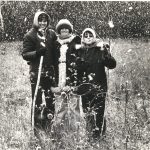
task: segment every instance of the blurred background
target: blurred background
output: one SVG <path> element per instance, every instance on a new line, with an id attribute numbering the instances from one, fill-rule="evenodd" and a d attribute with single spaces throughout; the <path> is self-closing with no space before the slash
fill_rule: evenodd
<path id="1" fill-rule="evenodd" d="M 34 15 L 37 10 L 44 10 L 51 16 L 51 26 L 54 30 L 58 21 L 63 18 L 69 19 L 74 26 L 74 33 L 80 35 L 85 27 L 90 27 L 96 30 L 97 36 L 110 43 L 111 47 L 111 52 L 117 62 L 117 67 L 112 70 L 106 70 L 109 86 L 108 91 L 108 95 L 106 103 L 106 115 L 107 127 L 106 136 L 101 142 L 99 148 L 93 147 L 86 142 L 80 143 L 73 141 L 74 134 L 65 134 L 64 140 L 66 145 L 66 150 L 73 150 L 77 149 L 77 145 L 81 144 L 82 150 L 100 150 L 150 150 L 150 67 L 150 44 L 149 40 L 150 36 L 150 1 L 0 1 L 0 121 L 0 150 L 34 150 L 38 142 L 34 138 L 31 133 L 31 96 L 29 76 L 29 69 L 27 63 L 22 58 L 21 53 L 23 46 L 23 37 L 28 30 L 32 27 L 33 19 Z M 58 146 L 58 142 L 53 143 L 52 139 L 43 138 L 44 150 L 60 150 Z"/>
<path id="2" fill-rule="evenodd" d="M 8 41 L 17 40 L 21 40 L 26 32 L 31 28 L 35 12 L 40 9 L 46 11 L 50 15 L 51 19 L 51 26 L 55 29 L 56 24 L 60 19 L 65 18 L 69 19 L 74 26 L 75 32 L 80 34 L 82 30 L 86 27 L 91 27 L 96 30 L 100 37 L 106 37 L 110 36 L 114 38 L 143 38 L 141 37 L 147 38 L 149 37 L 150 29 L 150 24 L 149 26 L 150 18 L 150 1 L 93 1 L 95 2 L 89 1 L 31 1 L 0 1 L 0 14 L 1 24 L 0 41 L 5 40 L 10 40 Z M 115 27 L 110 31 L 108 21 L 112 21 Z"/>

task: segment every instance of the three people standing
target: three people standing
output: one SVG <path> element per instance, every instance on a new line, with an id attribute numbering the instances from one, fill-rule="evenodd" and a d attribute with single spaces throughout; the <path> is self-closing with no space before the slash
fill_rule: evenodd
<path id="1" fill-rule="evenodd" d="M 82 96 L 82 104 L 84 112 L 88 114 L 89 108 L 95 112 L 93 116 L 96 122 L 91 122 L 92 126 L 92 135 L 94 139 L 99 139 L 102 131 L 103 122 L 104 118 L 105 102 L 107 90 L 107 78 L 105 70 L 105 66 L 106 67 L 113 70 L 116 66 L 116 60 L 112 56 L 109 50 L 109 45 L 98 42 L 96 38 L 96 34 L 94 30 L 90 28 L 86 28 L 83 32 L 81 38 L 73 34 L 73 26 L 68 19 L 61 19 L 56 26 L 57 37 L 56 34 L 52 29 L 49 29 L 49 22 L 50 24 L 49 16 L 44 12 L 40 11 L 35 14 L 33 25 L 33 27 L 25 36 L 23 44 L 23 51 L 22 56 L 28 63 L 30 67 L 30 77 L 32 93 L 32 98 L 33 100 L 36 85 L 37 81 L 38 69 L 41 56 L 44 56 L 40 84 L 36 101 L 35 118 L 35 126 L 41 126 L 45 129 L 46 121 L 50 119 L 47 117 L 49 113 L 53 115 L 55 111 L 54 102 L 54 95 L 52 91 L 52 87 L 63 87 L 67 86 L 72 87 L 77 86 L 84 83 L 89 83 L 95 86 L 94 90 Z M 38 116 L 41 115 L 41 107 L 43 96 L 43 92 L 45 96 L 46 106 L 44 110 L 44 119 L 42 123 Z M 44 47 L 42 43 L 46 44 Z M 63 80 L 64 76 L 66 80 Z M 65 67 L 65 72 L 63 70 Z M 61 80 L 61 75 L 63 77 Z"/>

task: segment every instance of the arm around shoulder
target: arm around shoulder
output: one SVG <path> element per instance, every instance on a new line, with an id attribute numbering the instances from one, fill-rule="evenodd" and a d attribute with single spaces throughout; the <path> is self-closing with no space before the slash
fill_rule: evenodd
<path id="1" fill-rule="evenodd" d="M 49 28 L 48 30 L 52 37 L 54 41 L 57 40 L 57 36 L 55 31 L 54 30 Z"/>

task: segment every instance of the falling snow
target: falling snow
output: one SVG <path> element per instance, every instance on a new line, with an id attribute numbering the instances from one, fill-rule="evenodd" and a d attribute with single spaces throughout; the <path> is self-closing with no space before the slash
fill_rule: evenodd
<path id="1" fill-rule="evenodd" d="M 111 86 L 109 88 L 111 97 L 107 103 L 108 134 L 105 141 L 101 146 L 101 150 L 104 146 L 107 149 L 131 149 L 150 150 L 150 126 L 149 122 L 150 118 L 150 105 L 149 101 L 150 95 L 150 76 L 149 78 L 150 70 L 150 52 L 149 54 L 150 46 L 149 42 L 150 34 L 150 10 L 150 1 L 67 1 L 27 1 L 0 1 L 0 64 L 0 87 L 1 91 L 0 96 L 1 99 L 0 104 L 0 113 L 1 119 L 0 128 L 2 136 L 0 139 L 0 149 L 15 149 L 19 146 L 19 149 L 29 149 L 29 143 L 31 140 L 29 136 L 30 132 L 30 117 L 29 102 L 31 101 L 29 91 L 28 69 L 26 63 L 21 59 L 20 52 L 22 48 L 22 41 L 24 36 L 32 26 L 33 21 L 33 17 L 36 11 L 40 9 L 45 11 L 50 15 L 51 21 L 51 26 L 55 31 L 55 27 L 58 21 L 63 18 L 70 20 L 74 27 L 74 33 L 80 36 L 85 27 L 92 27 L 100 38 L 111 39 L 112 52 L 117 60 L 117 67 L 114 72 L 110 72 L 110 77 L 109 82 Z M 128 124 L 127 132 L 124 131 L 124 118 L 128 119 Z M 128 98 L 127 116 L 124 115 L 125 103 L 126 98 Z M 89 81 L 93 81 L 94 74 L 88 74 Z M 78 75 L 73 70 L 69 70 L 72 71 L 74 76 Z M 18 145 L 19 141 L 23 145 Z M 99 48 L 101 45 L 99 42 Z M 68 77 L 67 80 L 71 80 Z"/>

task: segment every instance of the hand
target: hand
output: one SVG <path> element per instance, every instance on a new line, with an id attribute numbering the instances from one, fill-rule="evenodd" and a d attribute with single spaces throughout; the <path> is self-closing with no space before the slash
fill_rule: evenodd
<path id="1" fill-rule="evenodd" d="M 97 47 L 99 47 L 101 51 L 104 51 L 106 48 L 109 52 L 110 47 L 109 44 L 101 42 L 98 42 L 97 45 Z"/>
<path id="2" fill-rule="evenodd" d="M 61 92 L 61 88 L 59 87 L 51 87 L 51 91 L 54 93 L 60 93 Z"/>
<path id="3" fill-rule="evenodd" d="M 110 48 L 109 44 L 105 43 L 104 45 L 103 43 L 103 48 L 109 50 Z"/>
<path id="4" fill-rule="evenodd" d="M 103 50 L 103 47 L 104 43 L 102 42 L 98 42 L 97 45 L 97 47 L 100 47 L 100 50 Z"/>
<path id="5" fill-rule="evenodd" d="M 44 56 L 47 49 L 44 47 L 43 47 L 39 49 L 36 53 L 38 56 Z"/>
<path id="6" fill-rule="evenodd" d="M 63 89 L 61 90 L 66 92 L 71 90 L 71 87 L 70 86 L 66 86 L 62 88 Z"/>
<path id="7" fill-rule="evenodd" d="M 110 56 L 110 48 L 109 44 L 104 44 L 103 47 L 104 51 L 103 49 L 104 53 L 104 58 L 109 58 Z"/>

